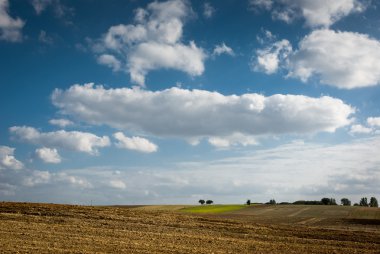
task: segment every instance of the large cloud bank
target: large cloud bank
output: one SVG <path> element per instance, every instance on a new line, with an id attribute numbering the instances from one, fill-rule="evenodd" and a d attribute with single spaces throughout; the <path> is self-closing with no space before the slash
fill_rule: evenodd
<path id="1" fill-rule="evenodd" d="M 109 89 L 91 84 L 75 85 L 66 90 L 56 89 L 52 95 L 53 104 L 59 108 L 62 113 L 87 123 L 98 125 L 107 125 L 115 128 L 162 137 L 172 136 L 189 139 L 222 137 L 227 138 L 232 137 L 236 140 L 236 134 L 241 134 L 246 136 L 259 135 L 296 134 L 308 134 L 324 131 L 331 132 L 350 123 L 350 116 L 355 110 L 341 100 L 326 96 L 315 98 L 299 95 L 284 95 L 278 94 L 266 97 L 260 94 L 224 95 L 217 92 L 211 92 L 203 90 L 190 90 L 174 88 L 154 92 L 135 88 L 125 88 Z"/>

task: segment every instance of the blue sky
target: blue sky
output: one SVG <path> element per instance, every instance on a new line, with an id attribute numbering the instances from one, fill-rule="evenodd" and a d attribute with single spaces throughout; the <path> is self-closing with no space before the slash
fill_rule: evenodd
<path id="1" fill-rule="evenodd" d="M 200 198 L 213 200 L 217 203 L 242 203 L 249 199 L 256 202 L 265 202 L 274 197 L 278 201 L 293 201 L 301 199 L 319 199 L 325 196 L 338 198 L 348 197 L 356 202 L 363 196 L 379 196 L 380 166 L 380 29 L 379 3 L 368 0 L 311 1 L 307 0 L 188 1 L 184 0 L 154 1 L 126 1 L 0 0 L 0 196 L 0 200 L 94 204 L 159 204 L 196 203 Z"/>

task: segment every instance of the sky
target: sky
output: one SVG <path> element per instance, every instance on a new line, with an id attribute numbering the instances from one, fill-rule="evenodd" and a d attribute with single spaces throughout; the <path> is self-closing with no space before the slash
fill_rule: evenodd
<path id="1" fill-rule="evenodd" d="M 0 200 L 80 204 L 196 204 L 199 199 L 211 199 L 216 203 L 244 203 L 248 198 L 253 202 L 311 200 L 319 200 L 324 197 L 349 198 L 354 204 L 362 197 L 380 196 L 380 3 L 369 0 L 241 0 L 206 1 L 174 0 L 161 1 L 81 0 L 0 0 Z"/>

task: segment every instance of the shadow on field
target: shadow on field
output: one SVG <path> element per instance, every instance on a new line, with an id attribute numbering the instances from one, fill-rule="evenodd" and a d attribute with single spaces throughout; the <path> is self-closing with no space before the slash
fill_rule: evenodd
<path id="1" fill-rule="evenodd" d="M 343 222 L 348 224 L 359 225 L 380 225 L 380 220 L 378 219 L 343 219 Z"/>

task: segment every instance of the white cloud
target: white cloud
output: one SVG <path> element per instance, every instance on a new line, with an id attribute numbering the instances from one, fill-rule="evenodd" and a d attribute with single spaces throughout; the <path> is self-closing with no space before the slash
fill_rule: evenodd
<path id="1" fill-rule="evenodd" d="M 52 173 L 48 171 L 44 171 L 35 170 L 31 171 L 29 176 L 26 176 L 22 177 L 22 185 L 26 186 L 27 187 L 34 187 L 40 185 L 56 184 L 59 183 L 66 185 L 68 188 L 67 184 L 70 184 L 72 186 L 79 187 L 83 189 L 90 188 L 92 187 L 91 183 L 90 183 L 85 179 L 78 177 L 73 176 L 68 174 L 64 172 L 56 173 Z"/>
<path id="2" fill-rule="evenodd" d="M 373 132 L 373 130 L 372 129 L 359 124 L 355 124 L 357 125 L 352 125 L 349 132 L 352 134 L 369 134 Z"/>
<path id="3" fill-rule="evenodd" d="M 71 17 L 74 13 L 74 9 L 62 4 L 60 0 L 32 0 L 32 5 L 37 15 L 39 15 L 43 12 L 49 7 L 51 7 L 56 17 L 60 18 L 64 18 L 66 19 Z M 71 21 L 66 20 L 67 24 L 71 24 Z"/>
<path id="4" fill-rule="evenodd" d="M 298 50 L 290 57 L 289 76 L 300 78 L 301 80 L 306 81 L 313 75 L 319 76 L 322 83 L 338 87 L 344 89 L 349 89 L 372 86 L 379 84 L 380 80 L 380 42 L 363 34 L 348 32 L 337 32 L 330 30 L 317 30 L 308 35 L 300 42 Z"/>
<path id="5" fill-rule="evenodd" d="M 324 29 L 314 31 L 302 39 L 297 50 L 292 51 L 290 46 L 286 47 L 285 54 L 278 53 L 282 48 L 277 46 L 285 41 L 276 42 L 271 46 L 262 50 L 257 51 L 256 66 L 259 66 L 254 70 L 262 70 L 269 74 L 277 71 L 281 67 L 288 71 L 287 77 L 298 78 L 306 83 L 310 78 L 315 77 L 319 79 L 321 83 L 343 89 L 350 89 L 374 86 L 380 84 L 380 41 L 369 37 L 368 35 L 350 32 L 339 32 Z"/>
<path id="6" fill-rule="evenodd" d="M 14 42 L 18 42 L 22 40 L 22 34 L 21 30 L 25 24 L 25 22 L 19 18 L 12 18 L 9 14 L 9 1 L 7 0 L 0 0 L 0 40 L 4 40 Z"/>
<path id="7" fill-rule="evenodd" d="M 158 149 L 157 145 L 144 138 L 134 136 L 130 138 L 126 136 L 121 132 L 114 133 L 114 138 L 118 141 L 116 144 L 117 147 L 141 152 L 148 153 L 156 152 Z"/>
<path id="8" fill-rule="evenodd" d="M 280 66 L 287 58 L 292 51 L 292 46 L 288 40 L 282 40 L 276 42 L 269 46 L 263 49 L 258 49 L 256 52 L 256 56 L 251 64 L 252 69 L 255 71 L 263 71 L 267 74 L 272 74 L 278 71 Z"/>
<path id="9" fill-rule="evenodd" d="M 97 58 L 97 62 L 100 64 L 105 65 L 113 69 L 113 71 L 117 71 L 120 70 L 121 64 L 122 63 L 113 56 L 114 55 L 106 54 L 102 54 Z"/>
<path id="10" fill-rule="evenodd" d="M 42 30 L 41 29 L 38 39 L 39 41 L 45 44 L 49 44 L 49 45 L 53 44 L 53 38 L 47 35 L 46 31 Z"/>
<path id="11" fill-rule="evenodd" d="M 359 0 L 336 0 L 332 1 L 328 0 L 320 0 L 316 1 L 304 0 L 250 0 L 249 3 L 251 8 L 256 9 L 263 9 L 272 12 L 272 19 L 281 20 L 290 23 L 301 16 L 305 21 L 306 25 L 313 28 L 318 27 L 328 27 L 352 13 L 359 13 L 365 11 L 371 1 Z"/>
<path id="12" fill-rule="evenodd" d="M 39 15 L 49 6 L 49 5 L 53 3 L 53 0 L 33 0 L 32 3 L 33 7 L 35 10 L 38 16 Z"/>
<path id="13" fill-rule="evenodd" d="M 44 148 L 39 148 L 35 150 L 35 154 L 37 157 L 38 158 L 46 163 L 51 163 L 56 164 L 61 162 L 61 158 L 56 148 L 50 148 L 42 147 Z"/>
<path id="14" fill-rule="evenodd" d="M 188 45 L 184 44 L 181 40 L 183 29 L 184 21 L 191 13 L 191 9 L 187 1 L 181 0 L 171 0 L 164 2 L 153 2 L 148 5 L 146 9 L 139 8 L 135 12 L 135 24 L 126 25 L 122 24 L 110 27 L 106 34 L 94 46 L 94 51 L 99 54 L 102 54 L 98 60 L 99 63 L 107 65 L 114 70 L 123 70 L 130 74 L 132 82 L 142 86 L 145 86 L 145 77 L 149 71 L 160 69 L 171 69 L 183 71 L 192 76 L 198 76 L 202 74 L 204 70 L 204 61 L 207 55 L 202 48 L 198 48 L 194 42 L 190 41 Z"/>
<path id="15" fill-rule="evenodd" d="M 61 148 L 75 151 L 84 152 L 89 154 L 96 155 L 98 152 L 97 148 L 106 147 L 110 145 L 110 139 L 106 136 L 100 137 L 95 135 L 91 133 L 75 131 L 65 131 L 63 130 L 51 132 L 40 132 L 36 129 L 32 127 L 22 126 L 16 126 L 9 128 L 12 135 L 21 141 L 26 142 L 37 145 L 41 145 L 46 147 Z"/>
<path id="16" fill-rule="evenodd" d="M 341 100 L 326 96 L 315 98 L 299 95 L 284 95 L 278 94 L 266 97 L 259 94 L 230 95 L 226 96 L 217 92 L 211 92 L 203 90 L 188 90 L 173 87 L 169 89 L 154 92 L 135 88 L 131 89 L 127 88 L 106 89 L 102 86 L 94 86 L 92 84 L 74 85 L 66 90 L 56 89 L 52 95 L 52 103 L 59 108 L 62 114 L 66 114 L 91 124 L 101 125 L 105 124 L 117 128 L 144 134 L 145 133 L 162 137 L 172 136 L 192 140 L 203 138 L 228 137 L 237 133 L 247 136 L 258 135 L 299 134 L 309 134 L 323 131 L 332 132 L 351 123 L 350 116 L 355 110 Z"/>
<path id="17" fill-rule="evenodd" d="M 127 186 L 126 185 L 123 181 L 119 180 L 117 180 L 113 179 L 115 180 L 110 180 L 109 184 L 110 184 L 111 187 L 118 189 L 126 189 Z"/>
<path id="18" fill-rule="evenodd" d="M 235 54 L 232 48 L 228 47 L 225 43 L 223 43 L 219 45 L 216 45 L 213 51 L 213 55 L 214 55 L 218 56 L 222 54 L 226 54 L 232 56 L 236 55 Z"/>
<path id="19" fill-rule="evenodd" d="M 218 148 L 227 148 L 234 145 L 244 145 L 242 146 L 254 145 L 258 144 L 258 143 L 254 137 L 241 134 L 242 133 L 234 133 L 234 134 L 224 137 L 210 137 L 208 140 L 209 143 L 214 146 Z"/>
<path id="20" fill-rule="evenodd" d="M 372 127 L 380 127 L 380 117 L 371 117 L 367 118 L 367 124 Z"/>
<path id="21" fill-rule="evenodd" d="M 74 124 L 73 122 L 67 119 L 53 119 L 49 120 L 49 123 L 53 125 L 60 126 L 58 127 L 64 128 L 68 126 L 70 126 Z"/>
<path id="22" fill-rule="evenodd" d="M 0 146 L 0 170 L 3 169 L 7 169 L 18 170 L 23 168 L 23 163 L 17 160 L 14 156 L 14 152 L 15 148 L 13 148 L 6 146 Z"/>
<path id="23" fill-rule="evenodd" d="M 239 155 L 213 160 L 190 161 L 146 168 L 105 166 L 101 168 L 79 168 L 66 170 L 55 175 L 41 171 L 19 178 L 28 180 L 23 180 L 24 188 L 14 190 L 16 199 L 20 197 L 24 199 L 28 194 L 33 201 L 37 198 L 51 202 L 71 202 L 79 198 L 83 203 L 89 204 L 91 199 L 96 200 L 96 204 L 119 204 L 127 200 L 131 203 L 160 204 L 193 204 L 203 197 L 207 197 L 219 203 L 245 202 L 247 198 L 259 202 L 267 202 L 270 198 L 274 198 L 278 201 L 293 201 L 301 199 L 312 200 L 320 199 L 325 196 L 338 198 L 347 197 L 356 202 L 361 196 L 380 195 L 380 173 L 378 167 L 380 160 L 378 153 L 380 146 L 380 136 L 370 137 L 340 144 L 321 144 L 298 141 L 271 148 L 262 149 L 258 148 L 250 152 L 244 151 Z M 15 183 L 9 181 L 5 187 L 1 185 L 4 179 L 0 170 L 0 194 L 2 186 L 5 192 L 11 192 Z M 87 188 L 85 193 L 78 196 L 78 188 Z M 40 187 L 45 187 L 45 192 L 41 191 Z"/>
<path id="24" fill-rule="evenodd" d="M 205 18 L 211 18 L 214 14 L 216 10 L 215 9 L 209 2 L 207 2 L 203 4 L 203 14 Z"/>

